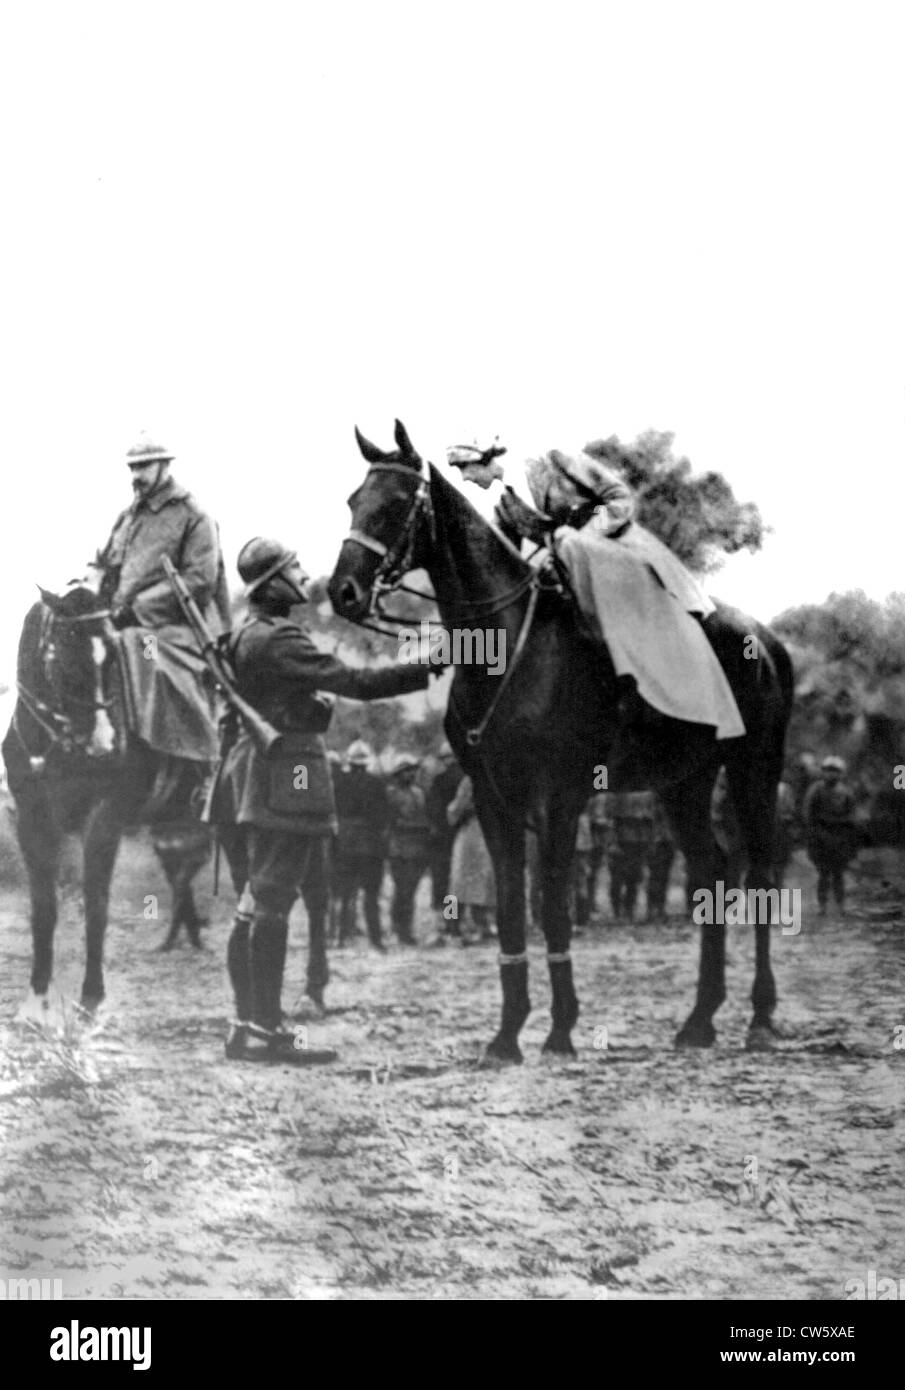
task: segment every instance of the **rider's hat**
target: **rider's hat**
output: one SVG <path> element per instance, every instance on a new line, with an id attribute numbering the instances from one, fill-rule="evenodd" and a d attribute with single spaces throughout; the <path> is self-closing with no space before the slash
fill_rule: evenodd
<path id="1" fill-rule="evenodd" d="M 613 481 L 613 471 L 584 452 L 568 455 L 557 449 L 551 449 L 547 456 L 554 470 L 570 481 L 580 493 L 584 494 L 588 500 L 600 498 Z"/>
<path id="2" fill-rule="evenodd" d="M 126 461 L 129 467 L 143 466 L 150 463 L 160 463 L 172 461 L 174 455 L 160 444 L 156 443 L 148 436 L 146 432 L 142 432 L 138 440 L 126 453 Z"/>
<path id="3" fill-rule="evenodd" d="M 286 547 L 280 542 L 269 538 L 255 537 L 244 544 L 238 555 L 237 566 L 240 575 L 246 586 L 245 593 L 248 598 L 270 579 L 297 560 L 297 554 Z"/>

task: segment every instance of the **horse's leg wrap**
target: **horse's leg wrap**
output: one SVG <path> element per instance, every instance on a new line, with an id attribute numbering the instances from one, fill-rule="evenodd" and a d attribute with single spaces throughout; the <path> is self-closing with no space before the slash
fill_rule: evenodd
<path id="1" fill-rule="evenodd" d="M 552 1029 L 544 1044 L 543 1051 L 573 1055 L 575 1051 L 570 1036 L 579 1016 L 579 1005 L 574 988 L 571 957 L 568 952 L 548 953 L 548 965 L 551 983 L 552 1001 L 551 1009 Z"/>
<path id="2" fill-rule="evenodd" d="M 524 952 L 513 956 L 500 955 L 500 972 L 503 1000 L 500 1029 L 486 1049 L 486 1056 L 491 1059 L 508 1062 L 521 1062 L 522 1057 L 517 1038 L 531 1008 L 528 992 L 528 968 L 527 957 Z"/>

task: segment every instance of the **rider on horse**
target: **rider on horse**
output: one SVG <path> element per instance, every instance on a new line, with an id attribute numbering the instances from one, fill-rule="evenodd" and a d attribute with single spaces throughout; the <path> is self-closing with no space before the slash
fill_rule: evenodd
<path id="1" fill-rule="evenodd" d="M 162 556 L 168 556 L 179 570 L 208 622 L 219 617 L 218 627 L 229 627 L 229 600 L 216 523 L 202 511 L 193 497 L 169 475 L 173 454 L 143 434 L 125 457 L 132 474 L 133 502 L 118 516 L 107 544 L 98 555 L 96 564 L 102 573 L 101 594 L 109 602 L 116 628 L 140 627 L 153 630 L 172 625 L 182 626 L 185 621 L 171 586 L 160 568 Z"/>
<path id="2" fill-rule="evenodd" d="M 571 457 L 556 449 L 526 464 L 529 487 L 539 511 L 534 511 L 508 489 L 497 503 L 497 520 L 504 529 L 537 541 L 548 541 L 566 572 L 577 601 L 595 636 L 607 643 L 617 675 L 634 677 L 640 697 L 656 711 L 678 720 L 712 726 L 721 740 L 744 736 L 745 728 L 727 679 L 701 624 L 714 610 L 714 605 L 674 553 L 635 520 L 635 495 L 618 474 L 584 453 Z"/>
<path id="3" fill-rule="evenodd" d="M 166 556 L 177 568 L 211 629 L 216 633 L 230 626 L 229 598 L 217 526 L 190 494 L 169 475 L 172 453 L 143 434 L 125 457 L 131 471 L 134 500 L 117 518 L 108 542 L 96 558 L 95 569 L 100 572 L 100 594 L 110 607 L 113 625 L 121 631 L 119 648 L 132 724 L 138 737 L 156 751 L 200 763 L 213 762 L 217 749 L 212 698 L 196 644 L 161 563 Z"/>

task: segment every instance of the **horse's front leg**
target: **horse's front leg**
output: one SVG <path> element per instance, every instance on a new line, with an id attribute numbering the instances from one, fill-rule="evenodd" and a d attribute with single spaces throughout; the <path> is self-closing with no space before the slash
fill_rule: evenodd
<path id="1" fill-rule="evenodd" d="M 572 815 L 551 815 L 541 843 L 542 921 L 546 944 L 552 996 L 551 1005 L 552 1028 L 543 1046 L 543 1052 L 571 1056 L 576 1055 L 571 1036 L 579 1015 L 579 1006 L 574 987 L 570 946 L 572 928 L 569 907 L 569 887 L 577 824 L 577 811 Z"/>
<path id="2" fill-rule="evenodd" d="M 499 1030 L 484 1050 L 481 1061 L 486 1065 L 519 1063 L 523 1060 L 518 1040 L 520 1032 L 531 1010 L 528 988 L 528 969 L 525 933 L 525 833 L 522 826 L 508 823 L 492 810 L 482 815 L 482 825 L 494 865 L 497 900 L 497 923 L 500 952 L 499 965 L 502 994 L 501 1020 Z"/>
<path id="3" fill-rule="evenodd" d="M 33 951 L 31 987 L 35 994 L 42 996 L 47 993 L 52 978 L 54 934 L 58 915 L 56 885 L 61 837 L 54 820 L 51 806 L 43 788 L 28 785 L 17 799 L 17 831 L 29 880 Z"/>
<path id="4" fill-rule="evenodd" d="M 92 811 L 85 827 L 83 850 L 83 881 L 85 912 L 86 962 L 81 1001 L 84 1008 L 92 1012 L 104 998 L 103 957 L 109 906 L 109 892 L 124 821 L 123 806 L 114 798 L 101 800 Z"/>

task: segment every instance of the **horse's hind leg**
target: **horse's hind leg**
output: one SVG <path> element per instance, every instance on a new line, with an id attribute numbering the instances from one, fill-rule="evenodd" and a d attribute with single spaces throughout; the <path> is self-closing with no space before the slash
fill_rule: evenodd
<path id="1" fill-rule="evenodd" d="M 94 808 L 85 826 L 83 855 L 86 946 L 86 965 L 82 993 L 82 1006 L 91 1011 L 104 999 L 103 956 L 109 906 L 109 891 L 124 822 L 123 808 L 113 799 L 100 801 Z"/>
<path id="2" fill-rule="evenodd" d="M 757 1050 L 771 1047 L 777 1032 L 771 1020 L 778 1000 L 770 956 L 770 925 L 779 919 L 779 892 L 775 889 L 775 875 L 772 862 L 777 788 L 782 765 L 774 760 L 728 767 L 731 791 L 740 829 L 747 849 L 749 867 L 746 880 L 747 900 L 755 909 L 755 973 L 751 996 L 753 1013 L 748 1032 L 747 1047 Z"/>
<path id="3" fill-rule="evenodd" d="M 725 861 L 713 836 L 710 818 L 710 799 L 716 768 L 701 771 L 687 782 L 660 791 L 660 795 L 685 858 L 689 896 L 703 890 L 710 894 L 710 905 L 714 904 L 718 879 L 725 879 Z M 725 922 L 705 922 L 701 924 L 699 973 L 695 1006 L 675 1037 L 676 1047 L 709 1047 L 716 1039 L 712 1018 L 725 999 Z"/>
<path id="4" fill-rule="evenodd" d="M 25 789 L 17 803 L 17 831 L 29 880 L 31 908 L 31 925 L 33 948 L 31 987 L 36 995 L 46 995 L 52 978 L 54 933 L 57 920 L 57 904 L 56 883 L 61 837 L 45 795 L 30 787 Z"/>

